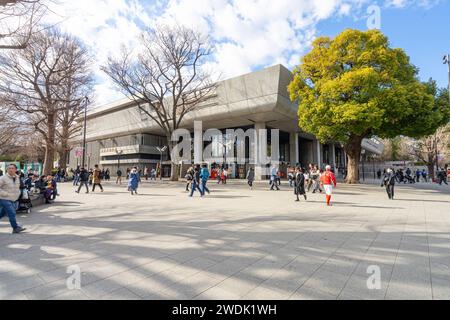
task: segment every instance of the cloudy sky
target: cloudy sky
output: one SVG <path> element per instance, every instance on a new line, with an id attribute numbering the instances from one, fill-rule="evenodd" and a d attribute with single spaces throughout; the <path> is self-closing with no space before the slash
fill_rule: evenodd
<path id="1" fill-rule="evenodd" d="M 322 35 L 333 36 L 346 28 L 368 29 L 368 9 L 375 4 L 381 9 L 381 30 L 388 35 L 393 46 L 404 48 L 411 57 L 413 63 L 420 68 L 420 75 L 423 80 L 433 77 L 442 86 L 447 86 L 447 73 L 441 57 L 450 50 L 449 34 L 450 26 L 450 5 L 448 0 L 385 0 L 381 1 L 357 0 L 158 0 L 52 0 L 52 13 L 46 18 L 48 23 L 56 23 L 64 30 L 79 37 L 91 48 L 95 58 L 96 88 L 96 105 L 101 105 L 123 97 L 100 70 L 100 66 L 105 63 L 107 57 L 118 53 L 122 44 L 129 46 L 136 46 L 136 38 L 144 28 L 160 23 L 179 23 L 197 29 L 210 35 L 214 42 L 216 48 L 212 63 L 223 79 L 280 63 L 291 69 L 299 62 L 299 58 L 309 50 L 311 41 L 316 37 Z"/>

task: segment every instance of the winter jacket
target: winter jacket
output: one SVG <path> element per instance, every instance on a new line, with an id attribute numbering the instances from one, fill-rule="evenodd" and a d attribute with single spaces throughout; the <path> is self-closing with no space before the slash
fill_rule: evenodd
<path id="1" fill-rule="evenodd" d="M 97 184 L 101 183 L 102 176 L 101 172 L 102 174 L 101 170 L 97 169 L 94 169 L 93 174 L 93 183 L 95 184 Z"/>
<path id="2" fill-rule="evenodd" d="M 305 189 L 305 179 L 304 174 L 299 172 L 295 174 L 294 187 L 295 185 L 294 192 L 295 194 L 302 195 L 306 194 Z"/>
<path id="3" fill-rule="evenodd" d="M 19 176 L 15 175 L 16 176 L 11 176 L 8 174 L 6 174 L 0 177 L 0 199 L 5 200 L 13 201 L 17 201 L 20 195 L 20 180 Z"/>
<path id="4" fill-rule="evenodd" d="M 209 170 L 206 168 L 202 168 L 200 172 L 200 177 L 202 181 L 207 181 L 209 179 L 210 175 Z"/>

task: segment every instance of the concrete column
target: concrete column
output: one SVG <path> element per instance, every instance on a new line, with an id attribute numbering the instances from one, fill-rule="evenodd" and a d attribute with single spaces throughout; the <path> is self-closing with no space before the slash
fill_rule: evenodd
<path id="1" fill-rule="evenodd" d="M 255 166 L 255 180 L 257 181 L 261 181 L 264 171 L 265 166 L 260 166 L 261 161 L 259 153 L 261 144 L 259 133 L 259 130 L 264 130 L 266 129 L 266 125 L 263 121 L 259 123 L 255 123 L 256 139 L 255 144 L 256 142 L 256 153 L 255 157 L 257 161 L 257 163 Z"/>
<path id="2" fill-rule="evenodd" d="M 331 151 L 331 155 L 332 159 L 331 164 L 336 171 L 336 161 L 335 144 L 333 143 L 331 144 L 330 145 Z"/>
<path id="3" fill-rule="evenodd" d="M 315 140 L 316 147 L 315 145 L 316 153 L 317 164 L 320 168 L 322 164 L 321 149 L 321 145 L 319 140 Z"/>
<path id="4" fill-rule="evenodd" d="M 290 133 L 290 161 L 289 161 L 292 166 L 297 165 L 295 164 L 299 163 L 299 142 L 298 137 L 299 137 L 298 133 Z"/>
<path id="5" fill-rule="evenodd" d="M 196 164 L 200 164 L 203 160 L 203 137 L 202 122 L 200 121 L 194 121 L 194 163 Z"/>

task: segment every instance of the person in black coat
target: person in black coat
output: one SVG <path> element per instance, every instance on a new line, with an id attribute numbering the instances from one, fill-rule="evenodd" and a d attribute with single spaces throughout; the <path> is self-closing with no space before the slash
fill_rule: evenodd
<path id="1" fill-rule="evenodd" d="M 200 165 L 196 165 L 194 169 L 192 181 L 191 188 L 191 192 L 189 196 L 192 197 L 195 190 L 198 190 L 201 196 L 202 196 L 202 192 L 200 188 Z"/>
<path id="2" fill-rule="evenodd" d="M 395 184 L 398 179 L 397 176 L 391 168 L 387 169 L 382 181 L 381 187 L 385 186 L 389 199 L 394 200 L 394 190 Z"/>
<path id="3" fill-rule="evenodd" d="M 299 201 L 299 195 L 303 195 L 306 201 L 307 199 L 305 188 L 305 178 L 303 173 L 303 169 L 297 167 L 295 171 L 294 189 L 294 193 L 295 193 L 297 199 L 294 201 Z"/>

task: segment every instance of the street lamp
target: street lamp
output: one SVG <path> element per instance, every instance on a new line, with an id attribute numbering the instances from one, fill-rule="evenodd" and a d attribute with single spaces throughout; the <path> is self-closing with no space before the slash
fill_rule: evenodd
<path id="1" fill-rule="evenodd" d="M 447 64 L 448 66 L 448 77 L 449 81 L 448 85 L 449 95 L 449 101 L 450 99 L 450 54 L 448 54 L 443 57 L 443 64 Z"/>
<path id="2" fill-rule="evenodd" d="M 361 150 L 362 160 L 362 173 L 363 181 L 365 181 L 365 170 L 364 163 L 366 150 L 364 149 Z"/>
<path id="3" fill-rule="evenodd" d="M 168 147 L 166 146 L 162 146 L 164 147 L 156 147 L 157 149 L 160 153 L 160 180 L 162 180 L 162 157 L 163 153 L 167 150 Z"/>
<path id="4" fill-rule="evenodd" d="M 447 64 L 448 68 L 448 84 L 449 98 L 449 102 L 450 100 L 450 54 L 446 54 L 443 58 L 443 64 Z M 437 174 L 439 170 L 438 148 L 437 143 L 437 132 L 436 132 L 434 137 L 435 139 L 434 143 L 435 143 L 435 155 L 436 169 L 435 176 L 437 179 Z"/>
<path id="5" fill-rule="evenodd" d="M 225 142 L 218 141 L 218 144 L 222 145 L 224 149 L 224 165 L 226 165 L 227 161 L 227 148 L 231 146 L 234 142 L 235 141 L 231 140 L 227 142 L 226 141 L 226 135 L 224 135 L 224 138 Z"/>
<path id="6" fill-rule="evenodd" d="M 90 102 L 89 98 L 86 96 L 84 99 L 84 124 L 83 143 L 83 152 L 82 165 L 83 169 L 85 167 L 86 149 L 86 140 L 87 114 L 87 107 Z"/>

